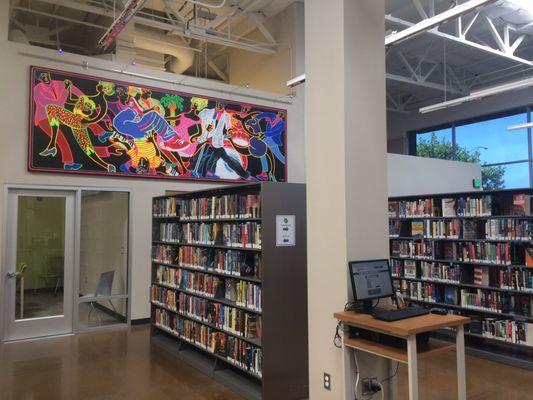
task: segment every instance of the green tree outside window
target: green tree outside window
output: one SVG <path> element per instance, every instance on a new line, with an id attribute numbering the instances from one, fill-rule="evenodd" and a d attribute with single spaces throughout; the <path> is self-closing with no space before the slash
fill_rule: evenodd
<path id="1" fill-rule="evenodd" d="M 417 139 L 417 156 L 430 158 L 434 158 L 448 160 L 453 160 L 453 147 L 451 142 L 445 139 L 438 140 L 436 134 L 432 133 L 430 139 Z M 483 189 L 488 190 L 503 189 L 505 185 L 504 182 L 505 166 L 482 166 L 482 171 Z M 480 150 L 478 149 L 471 151 L 462 146 L 456 146 L 456 153 L 455 160 L 459 161 L 475 163 L 480 163 Z"/>

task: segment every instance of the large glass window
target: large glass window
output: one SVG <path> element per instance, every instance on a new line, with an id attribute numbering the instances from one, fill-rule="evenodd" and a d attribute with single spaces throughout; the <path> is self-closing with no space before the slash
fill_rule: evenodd
<path id="1" fill-rule="evenodd" d="M 78 328 L 85 329 L 127 322 L 128 282 L 128 241 L 129 207 L 129 193 L 125 192 L 105 191 L 87 191 L 82 191 L 81 208 L 80 266 L 78 308 Z"/>
<path id="2" fill-rule="evenodd" d="M 472 122 L 463 122 L 453 123 L 450 128 L 415 132 L 416 143 L 415 150 L 410 153 L 418 156 L 478 163 L 482 166 L 483 189 L 497 189 L 529 187 L 533 178 L 531 173 L 533 162 L 530 146 L 531 128 L 528 123 L 531 119 L 526 111 L 487 118 Z"/>

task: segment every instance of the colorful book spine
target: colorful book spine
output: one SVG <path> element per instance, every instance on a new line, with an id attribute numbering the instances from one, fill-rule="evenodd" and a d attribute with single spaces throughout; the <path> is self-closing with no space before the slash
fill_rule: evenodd
<path id="1" fill-rule="evenodd" d="M 171 198 L 166 198 L 154 199 L 153 204 L 153 208 L 152 213 L 154 217 L 177 217 L 179 213 L 178 199 L 174 198 L 170 197 Z"/>

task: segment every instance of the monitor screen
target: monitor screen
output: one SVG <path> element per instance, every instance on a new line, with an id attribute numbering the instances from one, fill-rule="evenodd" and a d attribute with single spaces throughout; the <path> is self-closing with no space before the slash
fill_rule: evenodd
<path id="1" fill-rule="evenodd" d="M 389 267 L 388 260 L 383 260 L 361 261 L 354 261 L 349 263 L 349 270 L 354 297 L 356 301 L 360 301 L 388 297 L 393 295 L 392 279 Z"/>

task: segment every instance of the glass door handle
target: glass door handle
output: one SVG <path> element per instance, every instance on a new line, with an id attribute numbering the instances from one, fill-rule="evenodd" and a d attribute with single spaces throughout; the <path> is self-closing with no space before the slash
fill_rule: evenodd
<path id="1" fill-rule="evenodd" d="M 5 275 L 7 275 L 7 277 L 12 278 L 16 278 L 20 275 L 22 275 L 18 272 L 9 272 Z"/>

